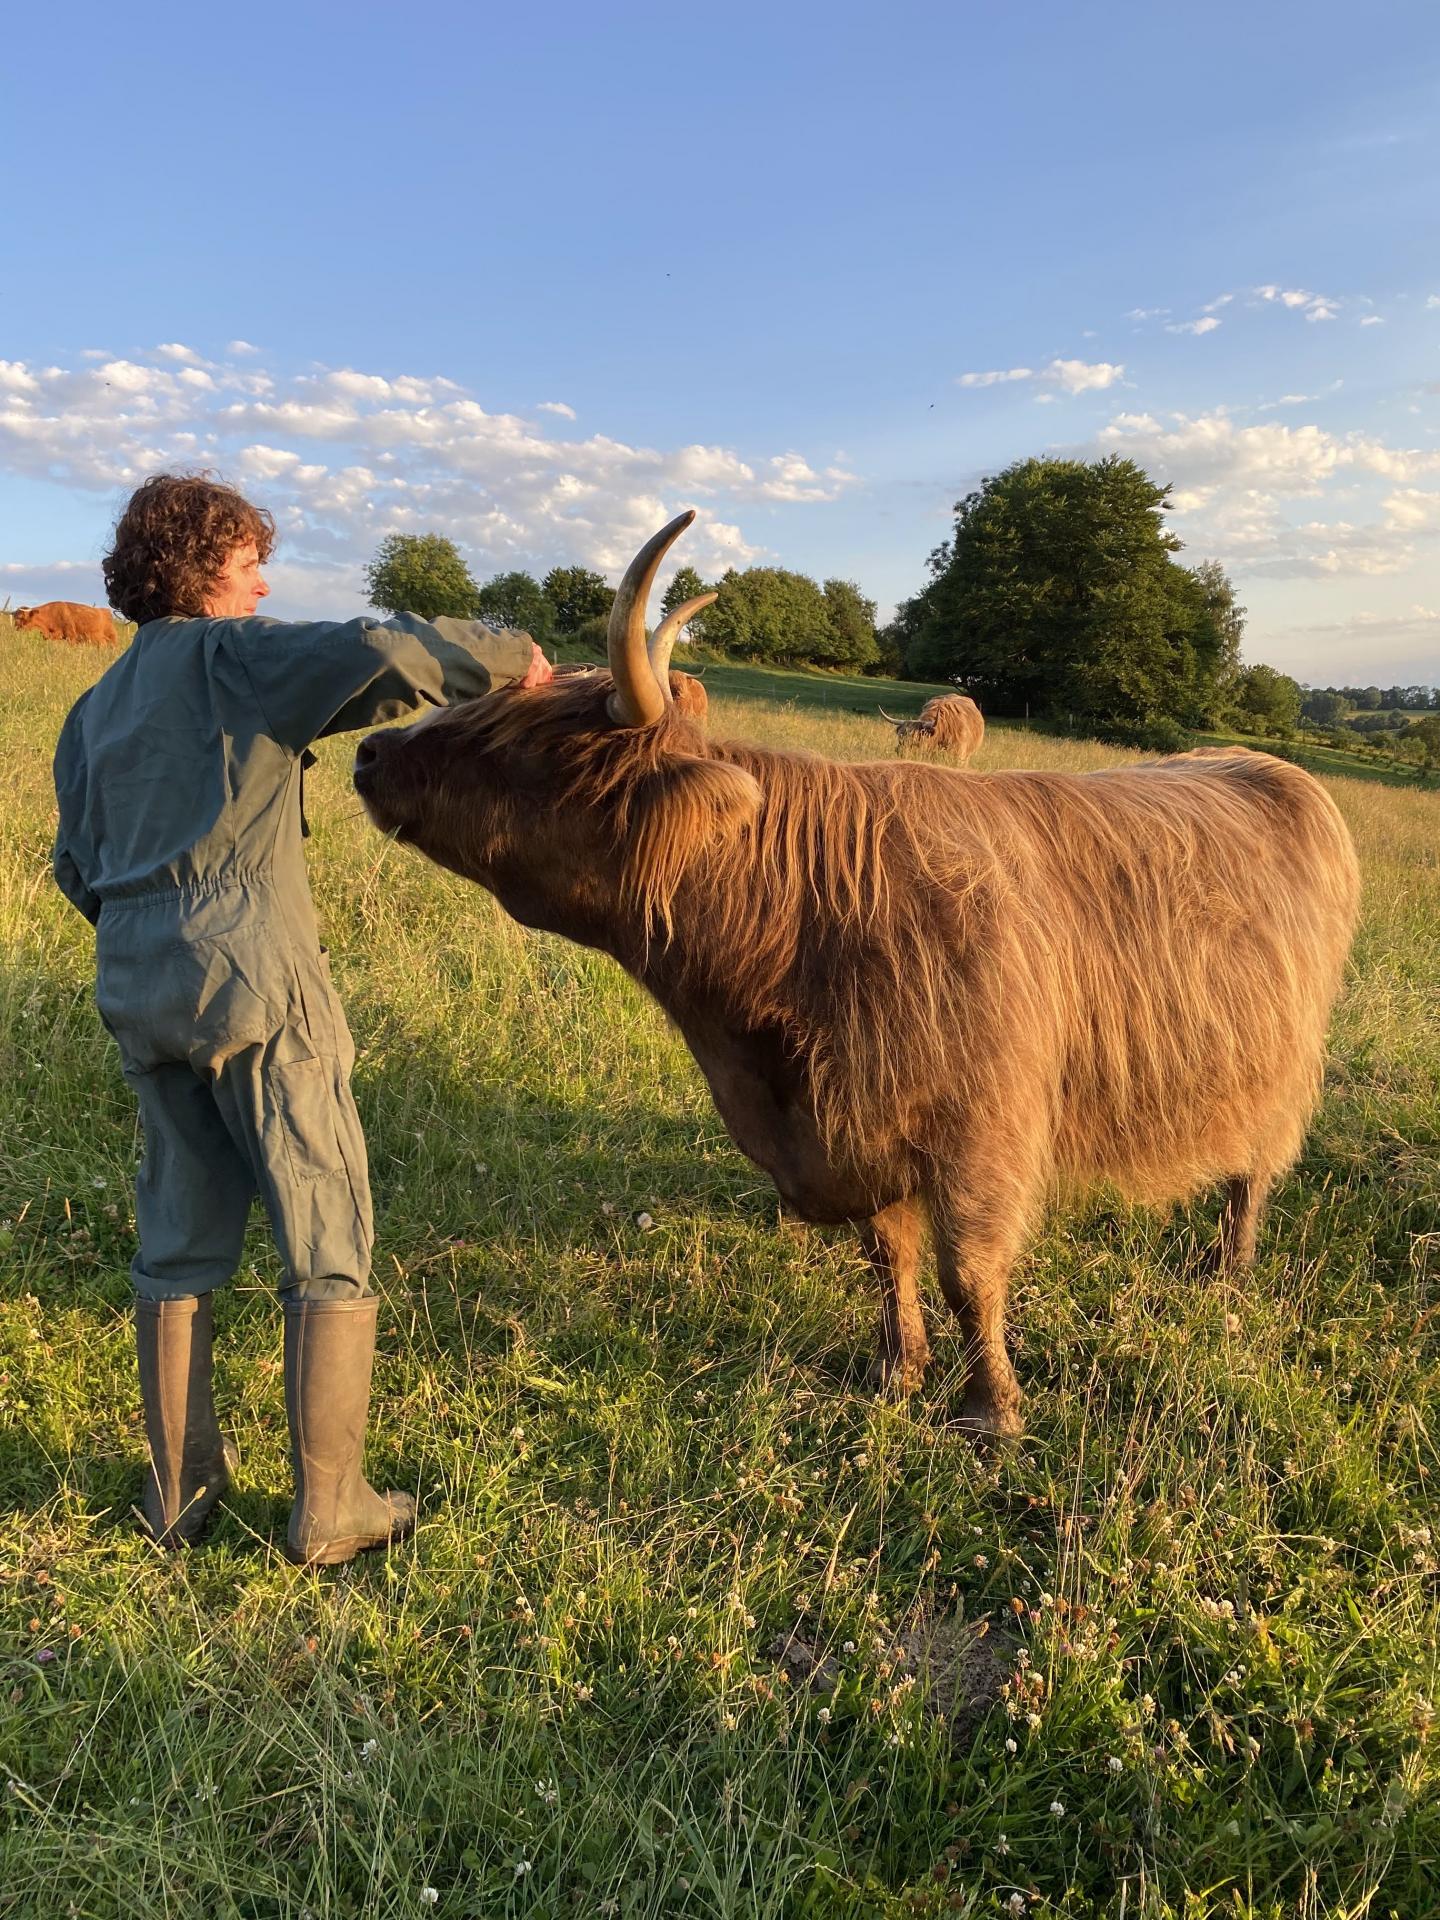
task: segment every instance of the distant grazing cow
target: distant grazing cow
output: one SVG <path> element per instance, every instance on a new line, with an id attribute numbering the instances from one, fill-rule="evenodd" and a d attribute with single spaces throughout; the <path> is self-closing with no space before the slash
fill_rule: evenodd
<path id="1" fill-rule="evenodd" d="M 938 695 L 925 704 L 917 718 L 899 721 L 881 709 L 882 715 L 896 726 L 897 752 L 903 752 L 909 745 L 946 753 L 957 763 L 967 762 L 979 748 L 984 738 L 984 721 L 980 709 L 967 695 Z"/>
<path id="2" fill-rule="evenodd" d="M 54 601 L 34 607 L 18 608 L 13 617 L 17 629 L 34 631 L 53 641 L 71 645 L 114 646 L 118 639 L 113 617 L 108 610 L 66 601 Z"/>
<path id="3" fill-rule="evenodd" d="M 898 761 L 844 764 L 796 752 L 714 741 L 681 708 L 668 672 L 670 622 L 646 651 L 644 606 L 662 556 L 692 514 L 655 535 L 628 569 L 610 615 L 610 673 L 566 675 L 531 691 L 507 689 L 361 741 L 354 782 L 377 825 L 490 890 L 515 919 L 609 953 L 655 996 L 685 1036 L 736 1144 L 770 1174 L 790 1208 L 813 1221 L 855 1223 L 881 1289 L 881 1374 L 906 1388 L 919 1383 L 929 1350 L 915 1281 L 924 1215 L 929 1216 L 943 1293 L 957 1314 L 972 1365 L 965 1421 L 1002 1436 L 1020 1430 L 1020 1394 L 1003 1333 L 1012 1264 L 1055 1188 L 1106 1183 L 1134 1200 L 1168 1202 L 1226 1183 L 1218 1256 L 1225 1272 L 1248 1264 L 1269 1186 L 1294 1161 L 1320 1086 L 1327 1021 L 1353 933 L 1359 879 L 1349 834 L 1324 788 L 1297 766 L 1244 750 L 1206 751 L 1086 773 L 978 772 Z"/>

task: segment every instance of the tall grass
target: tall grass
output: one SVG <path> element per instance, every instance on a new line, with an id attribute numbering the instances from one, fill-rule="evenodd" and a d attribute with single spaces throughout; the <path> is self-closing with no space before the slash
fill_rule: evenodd
<path id="1" fill-rule="evenodd" d="M 311 789 L 316 899 L 361 1051 L 355 1080 L 372 1150 L 384 1305 L 371 1472 L 421 1497 L 414 1545 L 329 1576 L 293 1570 L 280 1555 L 288 1493 L 273 1252 L 259 1227 L 217 1312 L 220 1403 L 243 1454 L 237 1487 L 202 1550 L 167 1558 L 132 1526 L 143 1454 L 127 1316 L 134 1108 L 91 1007 L 92 936 L 51 887 L 49 757 L 62 714 L 98 665 L 18 636 L 0 654 L 0 1916 L 700 1915 L 1423 1915 L 1437 1911 L 1435 1390 L 1440 1319 L 1440 797 L 1336 781 L 1366 869 L 1366 903 L 1324 1108 L 1243 1289 L 1199 1281 L 1186 1263 L 1214 1208 L 1167 1220 L 1098 1205 L 1054 1216 L 1021 1268 L 1012 1313 L 1030 1432 L 1013 1455 L 979 1455 L 958 1428 L 957 1346 L 940 1309 L 933 1379 L 907 1406 L 865 1390 L 876 1305 L 849 1240 L 781 1225 L 769 1185 L 732 1149 L 686 1052 L 653 1007 L 606 961 L 508 924 L 485 896 L 379 840 L 357 814 L 343 741 L 327 745 Z M 712 727 L 859 757 L 890 748 L 882 720 L 730 697 L 715 687 Z M 1125 755 L 992 727 L 978 765 L 1089 766 Z"/>

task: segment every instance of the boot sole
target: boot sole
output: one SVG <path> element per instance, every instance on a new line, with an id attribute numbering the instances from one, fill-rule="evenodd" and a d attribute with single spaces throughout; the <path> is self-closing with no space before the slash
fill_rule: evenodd
<path id="1" fill-rule="evenodd" d="M 302 1554 L 287 1544 L 284 1549 L 285 1557 L 291 1564 L 302 1567 L 327 1567 L 346 1563 L 362 1553 L 396 1545 L 408 1538 L 413 1531 L 413 1524 L 381 1536 L 363 1536 L 331 1543 L 318 1553 Z"/>

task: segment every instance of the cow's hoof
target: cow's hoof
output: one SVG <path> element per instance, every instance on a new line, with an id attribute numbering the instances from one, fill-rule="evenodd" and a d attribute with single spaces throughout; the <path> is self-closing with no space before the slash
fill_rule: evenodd
<path id="1" fill-rule="evenodd" d="M 1018 1441 L 1024 1431 L 1024 1422 L 1018 1406 L 998 1405 L 973 1393 L 966 1396 L 957 1424 L 979 1442 L 1002 1446 Z"/>
<path id="2" fill-rule="evenodd" d="M 924 1382 L 927 1363 L 925 1359 L 879 1356 L 871 1364 L 869 1371 L 869 1383 L 873 1392 L 897 1399 L 905 1398 L 919 1390 Z"/>

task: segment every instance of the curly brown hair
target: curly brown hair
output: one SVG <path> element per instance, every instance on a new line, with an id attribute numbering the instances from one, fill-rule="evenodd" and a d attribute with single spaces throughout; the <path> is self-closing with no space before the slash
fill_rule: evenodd
<path id="1" fill-rule="evenodd" d="M 117 524 L 112 548 L 101 562 L 109 603 L 126 618 L 140 624 L 168 615 L 199 616 L 205 612 L 204 601 L 236 549 L 254 543 L 262 562 L 268 560 L 276 540 L 273 515 L 248 503 L 238 491 L 202 473 L 194 475 L 154 474 L 133 494 Z"/>

